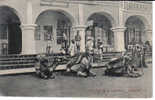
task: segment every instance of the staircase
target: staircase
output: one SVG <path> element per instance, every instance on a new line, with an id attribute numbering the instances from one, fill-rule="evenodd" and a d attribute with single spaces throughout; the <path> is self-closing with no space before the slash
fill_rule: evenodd
<path id="1" fill-rule="evenodd" d="M 34 72 L 35 71 L 34 67 L 36 55 L 9 55 L 5 56 L 0 56 L 0 75 L 13 74 L 23 73 L 27 73 Z M 94 62 L 92 66 L 95 68 L 105 67 L 104 66 L 105 64 L 109 62 L 109 60 L 113 58 L 117 58 L 121 56 L 121 53 L 116 52 L 112 52 L 110 53 L 104 53 L 101 55 L 96 55 L 95 53 L 94 58 Z M 58 59 L 59 65 L 56 69 L 57 70 L 64 70 L 66 68 L 66 64 L 71 58 L 69 56 L 65 55 L 64 55 L 55 54 L 51 56 L 55 56 Z M 151 58 L 152 53 L 147 53 L 146 56 L 150 58 Z M 67 56 L 67 60 L 66 58 Z"/>
<path id="2" fill-rule="evenodd" d="M 0 75 L 4 74 L 17 73 L 27 72 L 29 69 L 30 73 L 32 69 L 33 68 L 35 63 L 35 59 L 36 55 L 8 55 L 6 56 L 0 56 Z"/>
<path id="3" fill-rule="evenodd" d="M 17 55 L 10 55 L 4 56 L 0 56 L 0 75 L 13 74 L 24 73 L 28 73 L 33 72 L 36 70 L 34 69 L 35 59 L 36 55 L 19 55 L 15 54 Z M 102 55 L 103 57 L 102 62 L 100 59 L 98 55 L 94 55 L 94 56 L 96 60 L 94 64 L 92 65 L 95 67 L 100 67 L 104 65 L 104 63 L 108 62 L 109 60 L 110 59 L 116 55 L 116 53 L 112 54 L 113 53 L 106 53 Z M 66 64 L 69 60 L 70 59 L 72 58 L 68 57 L 68 55 L 64 56 L 57 54 L 53 54 L 55 55 L 51 55 L 57 57 L 58 60 L 59 58 L 59 63 L 60 65 L 55 69 L 58 70 L 63 70 L 66 68 Z M 64 57 L 66 58 L 67 56 L 67 59 L 64 59 Z M 100 63 L 101 62 L 103 63 Z"/>
<path id="4" fill-rule="evenodd" d="M 94 55 L 94 59 L 95 61 L 93 62 L 97 63 L 104 62 L 108 62 L 110 59 L 120 57 L 121 55 L 121 53 L 117 52 L 109 52 L 105 53 L 101 54 L 102 55 L 96 54 Z"/>

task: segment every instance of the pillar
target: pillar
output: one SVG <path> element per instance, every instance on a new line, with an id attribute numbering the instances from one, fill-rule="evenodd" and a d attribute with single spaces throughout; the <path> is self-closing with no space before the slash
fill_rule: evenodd
<path id="1" fill-rule="evenodd" d="M 86 26 L 84 24 L 84 14 L 83 10 L 84 12 L 83 8 L 83 4 L 78 4 L 78 25 L 77 25 L 74 27 L 73 28 L 75 36 L 76 35 L 78 30 L 79 32 L 79 34 L 81 38 L 80 45 L 80 52 L 85 52 L 85 32 Z"/>
<path id="2" fill-rule="evenodd" d="M 146 41 L 144 42 L 149 41 L 152 46 L 152 29 L 146 29 L 144 33 L 146 35 L 142 35 L 143 39 L 143 41 Z"/>
<path id="3" fill-rule="evenodd" d="M 74 33 L 76 36 L 77 32 L 78 30 L 79 32 L 79 34 L 81 38 L 80 45 L 80 52 L 85 52 L 85 30 L 86 26 L 84 25 L 79 25 L 75 27 L 73 27 L 75 33 Z"/>
<path id="4" fill-rule="evenodd" d="M 80 25 L 84 25 L 84 15 L 83 8 L 83 4 L 78 4 L 78 24 Z"/>
<path id="5" fill-rule="evenodd" d="M 36 54 L 35 45 L 35 34 L 34 34 L 35 32 L 36 24 L 33 24 L 33 13 L 32 4 L 32 0 L 27 0 L 27 2 L 26 7 L 27 5 L 26 12 L 26 16 L 27 14 L 26 19 L 26 23 L 21 25 L 22 33 L 22 54 Z"/>
<path id="6" fill-rule="evenodd" d="M 32 0 L 27 0 L 27 22 L 28 24 L 32 24 L 33 20 L 32 22 L 32 16 L 33 12 L 32 7 Z"/>
<path id="7" fill-rule="evenodd" d="M 114 33 L 114 48 L 116 52 L 120 52 L 125 51 L 125 44 L 124 33 L 126 28 L 124 27 L 115 27 L 117 28 L 112 28 L 112 30 Z"/>
<path id="8" fill-rule="evenodd" d="M 26 24 L 21 26 L 22 32 L 22 54 L 36 54 L 35 45 L 35 37 L 34 32 L 35 34 L 35 29 L 36 25 L 34 24 L 35 25 L 31 24 L 31 25 Z"/>

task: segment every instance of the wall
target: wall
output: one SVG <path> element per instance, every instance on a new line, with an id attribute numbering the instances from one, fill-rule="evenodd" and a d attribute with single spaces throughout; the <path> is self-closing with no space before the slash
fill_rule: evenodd
<path id="1" fill-rule="evenodd" d="M 123 15 L 124 16 L 120 17 L 119 9 L 120 5 L 122 2 L 100 1 L 95 1 L 87 3 L 83 3 L 82 1 L 76 1 L 78 2 L 82 2 L 84 6 L 83 5 L 83 10 L 84 16 L 83 14 L 83 19 L 85 22 L 84 24 L 86 25 L 87 20 L 93 13 L 100 12 L 104 14 L 108 14 L 105 16 L 109 16 L 109 17 L 113 23 L 113 27 L 118 27 L 118 26 L 120 23 L 120 19 L 122 19 L 124 23 L 125 23 L 127 19 L 131 16 L 137 15 L 141 16 L 146 20 L 144 24 L 147 26 L 147 30 L 149 30 L 149 32 L 146 32 L 146 36 L 147 40 L 151 40 L 152 42 L 152 7 L 150 3 L 140 3 L 140 6 L 137 2 L 136 4 L 134 3 L 128 4 L 128 2 L 124 2 L 126 3 L 125 7 L 127 8 L 123 8 Z M 73 1 L 67 6 L 44 6 L 40 5 L 40 0 L 30 0 L 32 3 L 32 23 L 30 23 L 31 24 L 35 24 L 36 20 L 40 14 L 41 13 L 44 11 L 49 10 L 55 11 L 59 11 L 65 14 L 72 22 L 73 26 L 78 26 L 79 22 L 79 11 L 78 13 L 79 8 L 77 7 L 79 7 L 78 3 L 73 3 Z M 16 13 L 20 19 L 22 24 L 29 24 L 29 23 L 27 23 L 28 18 L 27 13 L 27 0 L 0 0 L 0 6 L 8 6 L 15 9 Z M 46 43 L 42 42 L 36 41 L 37 46 L 36 47 L 37 52 L 39 52 L 38 49 L 40 47 L 44 47 Z M 52 16 L 54 17 L 47 18 L 45 19 L 50 19 L 50 23 L 52 23 L 55 28 L 56 24 L 54 21 L 58 18 L 58 16 L 56 17 Z M 49 23 L 49 20 L 47 20 L 42 21 L 45 22 Z M 125 26 L 125 24 L 121 25 L 124 26 Z M 38 45 L 39 43 L 40 45 L 40 46 Z M 32 35 L 34 35 L 33 33 Z"/>

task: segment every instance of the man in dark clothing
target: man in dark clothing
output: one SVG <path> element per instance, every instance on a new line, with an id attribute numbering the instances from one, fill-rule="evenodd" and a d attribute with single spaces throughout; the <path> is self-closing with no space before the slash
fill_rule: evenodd
<path id="1" fill-rule="evenodd" d="M 49 60 L 46 56 L 42 56 L 38 55 L 36 61 L 35 67 L 36 71 L 36 74 L 40 77 L 44 79 L 48 79 L 51 78 L 52 79 L 56 77 L 53 75 L 53 70 L 54 70 L 53 66 L 49 61 Z"/>
<path id="2" fill-rule="evenodd" d="M 141 55 L 141 67 L 142 67 L 146 68 L 147 66 L 145 61 L 145 57 L 146 49 L 147 49 L 145 44 L 140 47 L 142 48 L 140 53 Z"/>

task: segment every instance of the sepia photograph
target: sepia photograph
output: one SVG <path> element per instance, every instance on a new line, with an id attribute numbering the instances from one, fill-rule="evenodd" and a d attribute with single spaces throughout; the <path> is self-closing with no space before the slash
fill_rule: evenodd
<path id="1" fill-rule="evenodd" d="M 153 21 L 152 16 L 152 1 L 122 1 L 100 0 L 0 0 L 0 97 L 73 97 L 104 98 L 152 98 L 153 92 L 152 80 L 153 75 L 152 60 L 152 37 L 152 25 Z"/>

